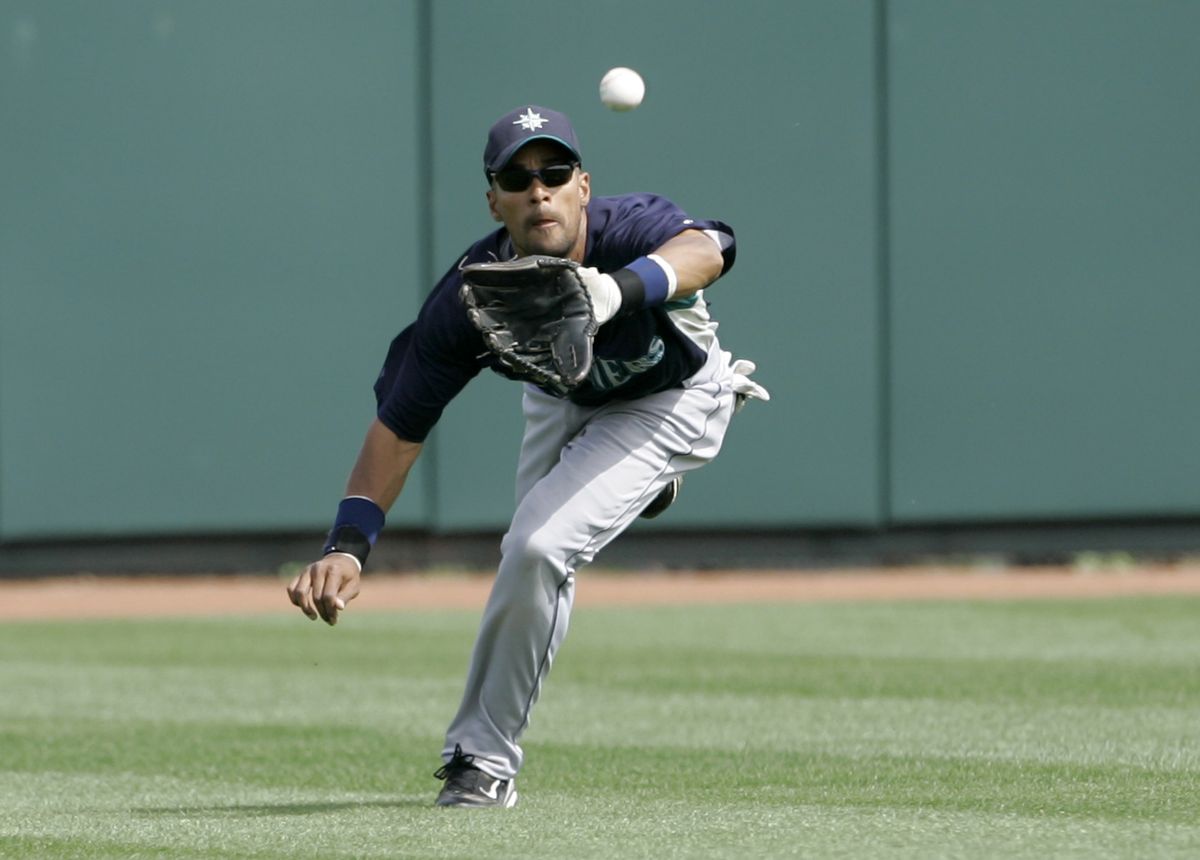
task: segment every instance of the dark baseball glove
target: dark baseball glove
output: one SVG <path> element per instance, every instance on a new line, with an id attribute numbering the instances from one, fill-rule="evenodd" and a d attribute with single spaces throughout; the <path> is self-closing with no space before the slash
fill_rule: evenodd
<path id="1" fill-rule="evenodd" d="M 562 258 L 534 255 L 507 262 L 470 264 L 462 268 L 463 284 L 460 295 L 472 324 L 482 333 L 485 343 L 512 377 L 529 381 L 556 394 L 565 394 L 579 385 L 587 376 L 592 364 L 593 338 L 598 328 L 589 294 L 578 277 L 576 262 Z"/>

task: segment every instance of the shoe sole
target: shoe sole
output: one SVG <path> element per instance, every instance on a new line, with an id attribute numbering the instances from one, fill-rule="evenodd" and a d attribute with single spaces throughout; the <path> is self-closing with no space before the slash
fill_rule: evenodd
<path id="1" fill-rule="evenodd" d="M 517 804 L 518 795 L 514 785 L 509 790 L 503 798 L 493 802 L 489 800 L 482 802 L 467 798 L 455 799 L 444 802 L 439 798 L 435 803 L 436 807 L 447 808 L 512 808 Z"/>
<path id="2" fill-rule="evenodd" d="M 678 496 L 682 481 L 682 476 L 678 476 L 665 486 L 644 510 L 640 513 L 640 517 L 646 519 L 652 519 L 660 515 L 674 503 Z"/>

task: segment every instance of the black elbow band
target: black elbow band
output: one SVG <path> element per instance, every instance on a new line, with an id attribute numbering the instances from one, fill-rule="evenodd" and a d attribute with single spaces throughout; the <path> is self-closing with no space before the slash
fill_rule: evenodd
<path id="1" fill-rule="evenodd" d="M 336 552 L 346 553 L 352 555 L 364 566 L 371 549 L 371 543 L 367 536 L 361 529 L 354 525 L 341 525 L 335 527 L 329 534 L 324 550 L 325 555 Z"/>
<path id="2" fill-rule="evenodd" d="M 621 298 L 620 313 L 625 314 L 634 312 L 641 309 L 645 306 L 645 286 L 641 277 L 635 272 L 628 268 L 624 268 L 610 273 L 620 290 Z"/>

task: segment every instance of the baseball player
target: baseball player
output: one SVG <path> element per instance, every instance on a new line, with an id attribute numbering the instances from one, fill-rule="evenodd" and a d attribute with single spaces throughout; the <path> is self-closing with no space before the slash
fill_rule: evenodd
<path id="1" fill-rule="evenodd" d="M 447 731 L 438 778 L 444 781 L 436 802 L 439 806 L 510 807 L 516 803 L 515 777 L 522 765 L 521 738 L 569 622 L 576 572 L 640 516 L 673 502 L 682 476 L 715 458 L 736 406 L 748 398 L 769 399 L 766 391 L 748 378 L 755 367 L 722 351 L 702 291 L 730 269 L 735 259 L 734 231 L 719 221 L 694 219 L 664 197 L 643 193 L 593 198 L 575 132 L 564 114 L 531 104 L 512 111 L 491 126 L 483 156 L 489 212 L 501 226 L 472 245 L 439 281 L 412 324 L 393 339 L 375 386 L 378 408 L 351 473 L 322 557 L 289 583 L 288 596 L 310 618 L 333 624 L 359 592 L 363 566 L 425 440 L 447 404 L 484 367 L 522 380 L 525 427 L 516 479 L 516 509 L 501 545 L 502 557 L 477 637 L 460 706 Z M 498 264 L 532 255 L 567 259 L 584 287 L 595 319 L 586 378 L 568 390 L 533 382 L 493 350 L 464 307 L 464 284 L 479 263 Z"/>

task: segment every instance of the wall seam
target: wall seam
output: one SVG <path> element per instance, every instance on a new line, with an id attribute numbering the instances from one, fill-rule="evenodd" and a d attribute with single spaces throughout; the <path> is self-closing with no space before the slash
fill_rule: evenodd
<path id="1" fill-rule="evenodd" d="M 417 280 L 416 289 L 418 306 L 422 305 L 434 282 L 433 263 L 435 240 L 431 203 L 434 199 L 433 62 L 433 0 L 416 0 L 416 128 L 417 172 L 415 209 L 417 236 Z M 434 428 L 423 445 L 424 477 L 422 489 L 425 503 L 425 527 L 436 532 L 441 521 L 440 498 L 438 429 Z"/>
<path id="2" fill-rule="evenodd" d="M 878 355 L 877 378 L 879 411 L 877 446 L 878 468 L 878 516 L 880 526 L 887 527 L 893 525 L 892 423 L 893 389 L 892 369 L 891 244 L 890 128 L 889 51 L 889 0 L 875 0 L 874 43 L 875 134 L 876 228 L 877 343 Z"/>

